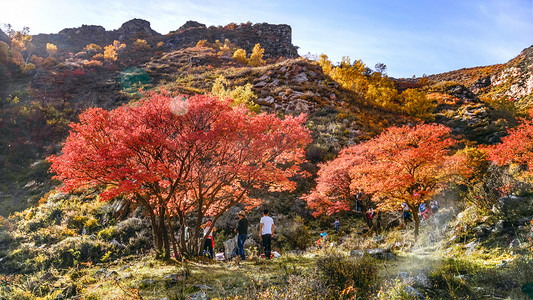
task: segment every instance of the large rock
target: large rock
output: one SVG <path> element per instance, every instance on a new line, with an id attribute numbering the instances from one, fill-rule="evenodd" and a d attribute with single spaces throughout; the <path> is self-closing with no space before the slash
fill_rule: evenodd
<path id="1" fill-rule="evenodd" d="M 132 38 L 143 38 L 155 36 L 161 35 L 153 30 L 150 26 L 150 22 L 140 19 L 133 19 L 126 22 L 117 30 L 119 34 L 119 41 L 126 41 Z"/>
<path id="2" fill-rule="evenodd" d="M 353 257 L 358 257 L 362 256 L 366 253 L 372 257 L 376 259 L 385 260 L 395 260 L 397 256 L 388 249 L 383 249 L 377 248 L 375 249 L 357 250 L 352 250 L 349 254 Z"/>
<path id="3" fill-rule="evenodd" d="M 0 41 L 5 42 L 5 43 L 10 44 L 10 42 L 11 42 L 9 37 L 1 30 L 0 31 Z"/>

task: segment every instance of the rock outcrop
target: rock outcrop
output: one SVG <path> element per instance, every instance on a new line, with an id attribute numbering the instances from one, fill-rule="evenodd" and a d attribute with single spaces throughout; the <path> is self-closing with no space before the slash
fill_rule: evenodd
<path id="1" fill-rule="evenodd" d="M 1 29 L 0 32 L 0 41 L 4 42 L 9 44 L 10 43 L 10 39 Z"/>
<path id="2" fill-rule="evenodd" d="M 261 47 L 265 49 L 264 57 L 298 57 L 297 49 L 292 43 L 292 30 L 290 26 L 282 24 L 278 25 L 262 23 L 252 25 L 251 23 L 236 25 L 237 24 L 216 27 L 212 26 L 208 28 L 203 24 L 193 21 L 188 21 L 176 31 L 169 34 L 169 38 L 165 40 L 165 45 L 172 49 L 179 49 L 194 46 L 200 40 L 206 40 L 211 43 L 217 40 L 222 42 L 226 39 L 250 53 L 255 45 L 260 42 Z"/>
<path id="3" fill-rule="evenodd" d="M 276 25 L 264 23 L 256 24 L 247 23 L 238 25 L 232 24 L 224 26 L 214 26 L 208 27 L 195 21 L 188 21 L 177 30 L 163 36 L 152 29 L 149 22 L 141 19 L 133 19 L 122 24 L 119 29 L 108 31 L 104 27 L 95 25 L 83 25 L 77 28 L 66 28 L 55 34 L 38 34 L 33 37 L 33 43 L 35 47 L 35 54 L 46 57 L 46 43 L 56 44 L 60 52 L 70 53 L 76 53 L 80 51 L 87 45 L 93 43 L 103 47 L 110 44 L 115 40 L 127 43 L 139 38 L 154 42 L 163 41 L 167 51 L 176 50 L 194 46 L 200 40 L 206 40 L 210 42 L 229 40 L 249 53 L 258 42 L 265 51 L 263 57 L 286 57 L 293 58 L 298 57 L 297 49 L 292 43 L 292 28 L 288 25 Z M 0 41 L 4 38 L 0 32 Z"/>
<path id="4" fill-rule="evenodd" d="M 133 19 L 121 25 L 117 31 L 119 35 L 119 41 L 126 41 L 133 38 L 144 38 L 157 36 L 161 35 L 152 29 L 151 30 L 150 24 L 148 21 L 140 19 Z"/>

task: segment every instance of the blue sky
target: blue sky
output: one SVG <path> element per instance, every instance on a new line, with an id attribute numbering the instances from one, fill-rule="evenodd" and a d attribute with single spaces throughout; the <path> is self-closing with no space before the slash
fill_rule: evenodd
<path id="1" fill-rule="evenodd" d="M 83 24 L 104 26 L 108 30 L 117 29 L 123 23 L 133 18 L 141 18 L 150 22 L 153 29 L 164 34 L 177 29 L 188 20 L 195 20 L 208 26 L 242 22 L 287 24 L 292 27 L 293 43 L 298 46 L 300 55 L 326 53 L 335 63 L 345 56 L 361 60 L 371 68 L 377 63 L 386 63 L 388 75 L 396 77 L 407 77 L 439 73 L 469 67 L 488 65 L 506 62 L 533 44 L 533 0 L 408 0 L 400 1 L 386 0 L 306 1 L 270 0 L 258 1 L 229 0 L 225 1 L 215 0 L 122 0 L 110 1 L 94 0 L 90 1 L 72 0 L 0 0 L 0 23 L 11 23 L 17 30 L 29 25 L 31 34 L 44 33 L 56 33 L 64 28 L 78 27 Z"/>

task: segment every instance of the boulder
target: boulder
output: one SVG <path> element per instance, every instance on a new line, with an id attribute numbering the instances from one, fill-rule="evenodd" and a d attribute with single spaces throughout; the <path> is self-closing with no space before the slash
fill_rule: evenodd
<path id="1" fill-rule="evenodd" d="M 376 259 L 385 260 L 395 260 L 397 256 L 388 249 L 383 249 L 377 248 L 375 249 L 357 250 L 352 250 L 349 254 L 353 257 L 358 257 L 362 256 L 366 253 L 372 257 Z"/>
<path id="2" fill-rule="evenodd" d="M 303 82 L 308 82 L 308 78 L 306 74 L 302 72 L 302 73 L 297 74 L 293 79 L 294 82 L 298 84 L 305 83 Z"/>
<path id="3" fill-rule="evenodd" d="M 161 35 L 155 31 L 150 28 L 150 22 L 140 19 L 133 19 L 126 22 L 117 30 L 119 34 L 119 41 L 126 41 L 133 38 L 143 38 L 156 36 Z"/>

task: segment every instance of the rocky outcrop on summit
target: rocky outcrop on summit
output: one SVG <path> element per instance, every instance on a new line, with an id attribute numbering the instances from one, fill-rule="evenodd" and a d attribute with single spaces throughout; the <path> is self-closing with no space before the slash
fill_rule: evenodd
<path id="1" fill-rule="evenodd" d="M 141 19 L 133 19 L 123 24 L 118 30 L 107 31 L 104 27 L 95 25 L 83 25 L 77 28 L 66 28 L 55 34 L 40 34 L 33 36 L 33 43 L 35 47 L 35 54 L 46 57 L 46 43 L 56 44 L 60 52 L 69 52 L 76 53 L 80 51 L 87 45 L 93 43 L 102 47 L 111 44 L 115 40 L 127 43 L 139 38 L 144 39 L 154 44 L 160 41 L 164 42 L 166 50 L 177 50 L 195 46 L 200 39 L 213 42 L 219 39 L 222 43 L 226 39 L 250 53 L 257 42 L 265 51 L 264 58 L 282 57 L 293 58 L 298 57 L 297 49 L 292 43 L 292 28 L 288 25 L 276 25 L 264 23 L 254 24 L 249 23 L 237 25 L 233 23 L 225 26 L 209 26 L 193 21 L 188 21 L 177 30 L 163 36 L 152 29 L 149 22 Z"/>
<path id="2" fill-rule="evenodd" d="M 142 38 L 157 37 L 162 35 L 151 29 L 149 22 L 141 19 L 133 19 L 123 24 L 118 30 L 107 31 L 104 27 L 95 25 L 83 25 L 77 28 L 70 28 L 64 29 L 56 34 L 39 34 L 34 36 L 32 41 L 35 47 L 35 52 L 40 55 L 46 55 L 46 43 L 52 43 L 56 45 L 60 51 L 71 52 L 75 53 L 80 51 L 87 45 L 93 43 L 102 46 L 109 45 L 115 40 L 125 42 L 131 39 Z"/>
<path id="3" fill-rule="evenodd" d="M 277 57 L 284 57 L 293 58 L 298 57 L 297 49 L 292 43 L 292 28 L 288 25 L 277 25 L 262 23 L 252 25 L 251 23 L 237 25 L 237 24 L 216 27 L 212 26 L 208 28 L 203 24 L 193 21 L 188 21 L 176 31 L 169 34 L 169 38 L 165 41 L 165 45 L 172 49 L 180 49 L 193 46 L 200 40 L 206 40 L 211 43 L 217 40 L 222 42 L 226 39 L 247 51 L 247 54 L 251 52 L 256 43 L 260 43 L 261 47 L 265 49 L 264 56 L 268 58 Z"/>
<path id="4" fill-rule="evenodd" d="M 0 32 L 0 41 L 4 42 L 9 44 L 10 43 L 10 39 L 1 29 Z"/>
<path id="5" fill-rule="evenodd" d="M 160 34 L 153 30 L 150 26 L 150 22 L 140 19 L 133 19 L 121 25 L 121 27 L 116 31 L 119 33 L 119 41 L 126 41 L 133 38 L 145 38 L 150 37 L 159 36 Z"/>

